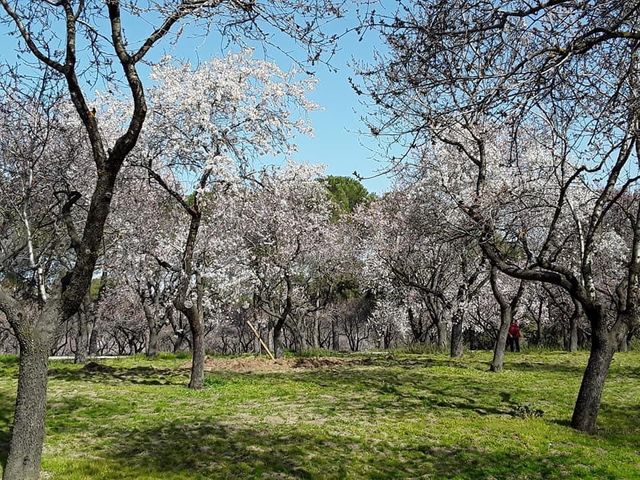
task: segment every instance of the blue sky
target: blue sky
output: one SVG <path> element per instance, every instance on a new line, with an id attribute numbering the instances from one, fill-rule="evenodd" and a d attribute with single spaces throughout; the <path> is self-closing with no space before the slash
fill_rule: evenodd
<path id="1" fill-rule="evenodd" d="M 326 164 L 329 173 L 337 175 L 351 175 L 354 170 L 364 177 L 375 175 L 384 165 L 374 142 L 366 135 L 361 134 L 365 129 L 361 117 L 366 114 L 366 108 L 360 103 L 363 97 L 358 97 L 349 84 L 348 78 L 355 76 L 350 64 L 351 57 L 364 58 L 370 57 L 373 46 L 372 40 L 359 42 L 351 36 L 343 39 L 341 52 L 333 59 L 332 65 L 337 69 L 336 73 L 320 67 L 316 75 L 318 83 L 312 98 L 323 108 L 311 115 L 315 133 L 314 138 L 303 138 L 299 140 L 300 158 L 312 162 Z M 369 190 L 379 192 L 389 188 L 390 180 L 385 176 L 362 181 Z"/>

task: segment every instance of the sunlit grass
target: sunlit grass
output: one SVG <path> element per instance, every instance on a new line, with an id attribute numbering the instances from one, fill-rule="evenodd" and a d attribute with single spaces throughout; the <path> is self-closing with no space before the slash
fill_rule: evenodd
<path id="1" fill-rule="evenodd" d="M 165 355 L 153 361 L 138 357 L 100 362 L 104 367 L 83 368 L 58 361 L 51 365 L 46 444 L 43 461 L 44 478 L 65 480 L 112 479 L 314 478 L 575 479 L 640 478 L 640 353 L 617 354 L 606 389 L 597 436 L 573 432 L 568 423 L 587 355 L 545 352 L 509 356 L 503 374 L 488 373 L 489 352 L 469 353 L 457 361 L 443 355 L 398 353 L 357 357 L 357 361 L 316 369 L 293 369 L 271 373 L 209 373 L 204 391 L 188 391 L 186 360 Z M 4 456 L 15 392 L 16 359 L 0 357 L 0 418 Z"/>

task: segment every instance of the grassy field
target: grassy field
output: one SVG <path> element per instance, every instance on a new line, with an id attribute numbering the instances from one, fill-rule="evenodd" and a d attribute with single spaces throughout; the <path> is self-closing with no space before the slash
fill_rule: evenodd
<path id="1" fill-rule="evenodd" d="M 587 355 L 543 352 L 508 355 L 505 373 L 488 373 L 489 352 L 470 352 L 457 362 L 440 355 L 413 355 L 405 354 L 288 360 L 274 366 L 263 359 L 212 359 L 204 390 L 195 393 L 187 388 L 186 359 L 161 358 L 152 362 L 141 357 L 106 361 L 83 368 L 58 361 L 51 365 L 46 443 L 43 461 L 43 479 L 250 479 L 336 478 L 513 479 L 640 479 L 640 352 L 617 354 L 606 388 L 597 435 L 580 434 L 567 426 Z M 15 392 L 16 358 L 2 357 L 0 388 L 1 453 L 5 458 Z"/>

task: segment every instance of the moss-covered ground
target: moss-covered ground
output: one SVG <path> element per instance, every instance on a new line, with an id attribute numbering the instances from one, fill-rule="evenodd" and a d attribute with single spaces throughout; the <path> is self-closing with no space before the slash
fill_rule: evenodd
<path id="1" fill-rule="evenodd" d="M 51 362 L 46 444 L 43 460 L 43 478 L 54 480 L 181 479 L 342 479 L 629 479 L 640 478 L 640 352 L 617 354 L 606 386 L 597 435 L 574 432 L 568 425 L 587 353 L 535 352 L 508 355 L 505 371 L 499 374 L 487 372 L 490 352 L 467 352 L 460 361 L 433 354 L 390 354 L 350 357 L 334 362 L 307 362 L 303 368 L 257 369 L 248 372 L 220 369 L 208 373 L 204 391 L 188 391 L 185 359 L 165 357 L 150 361 L 140 357 L 102 361 L 85 368 L 64 362 Z M 15 395 L 17 365 L 14 357 L 0 357 L 0 454 L 6 458 L 9 427 Z"/>

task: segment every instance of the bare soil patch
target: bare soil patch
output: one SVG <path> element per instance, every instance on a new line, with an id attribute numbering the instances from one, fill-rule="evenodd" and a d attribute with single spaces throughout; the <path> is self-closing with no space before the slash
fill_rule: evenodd
<path id="1" fill-rule="evenodd" d="M 207 358 L 205 364 L 205 371 L 223 371 L 239 373 L 264 372 L 284 372 L 294 370 L 319 369 L 345 366 L 364 365 L 372 364 L 370 359 L 358 359 L 323 357 L 293 358 L 278 359 L 274 361 L 267 358 L 251 357 L 240 357 L 238 358 Z M 181 367 L 188 369 L 192 366 L 190 361 Z"/>

